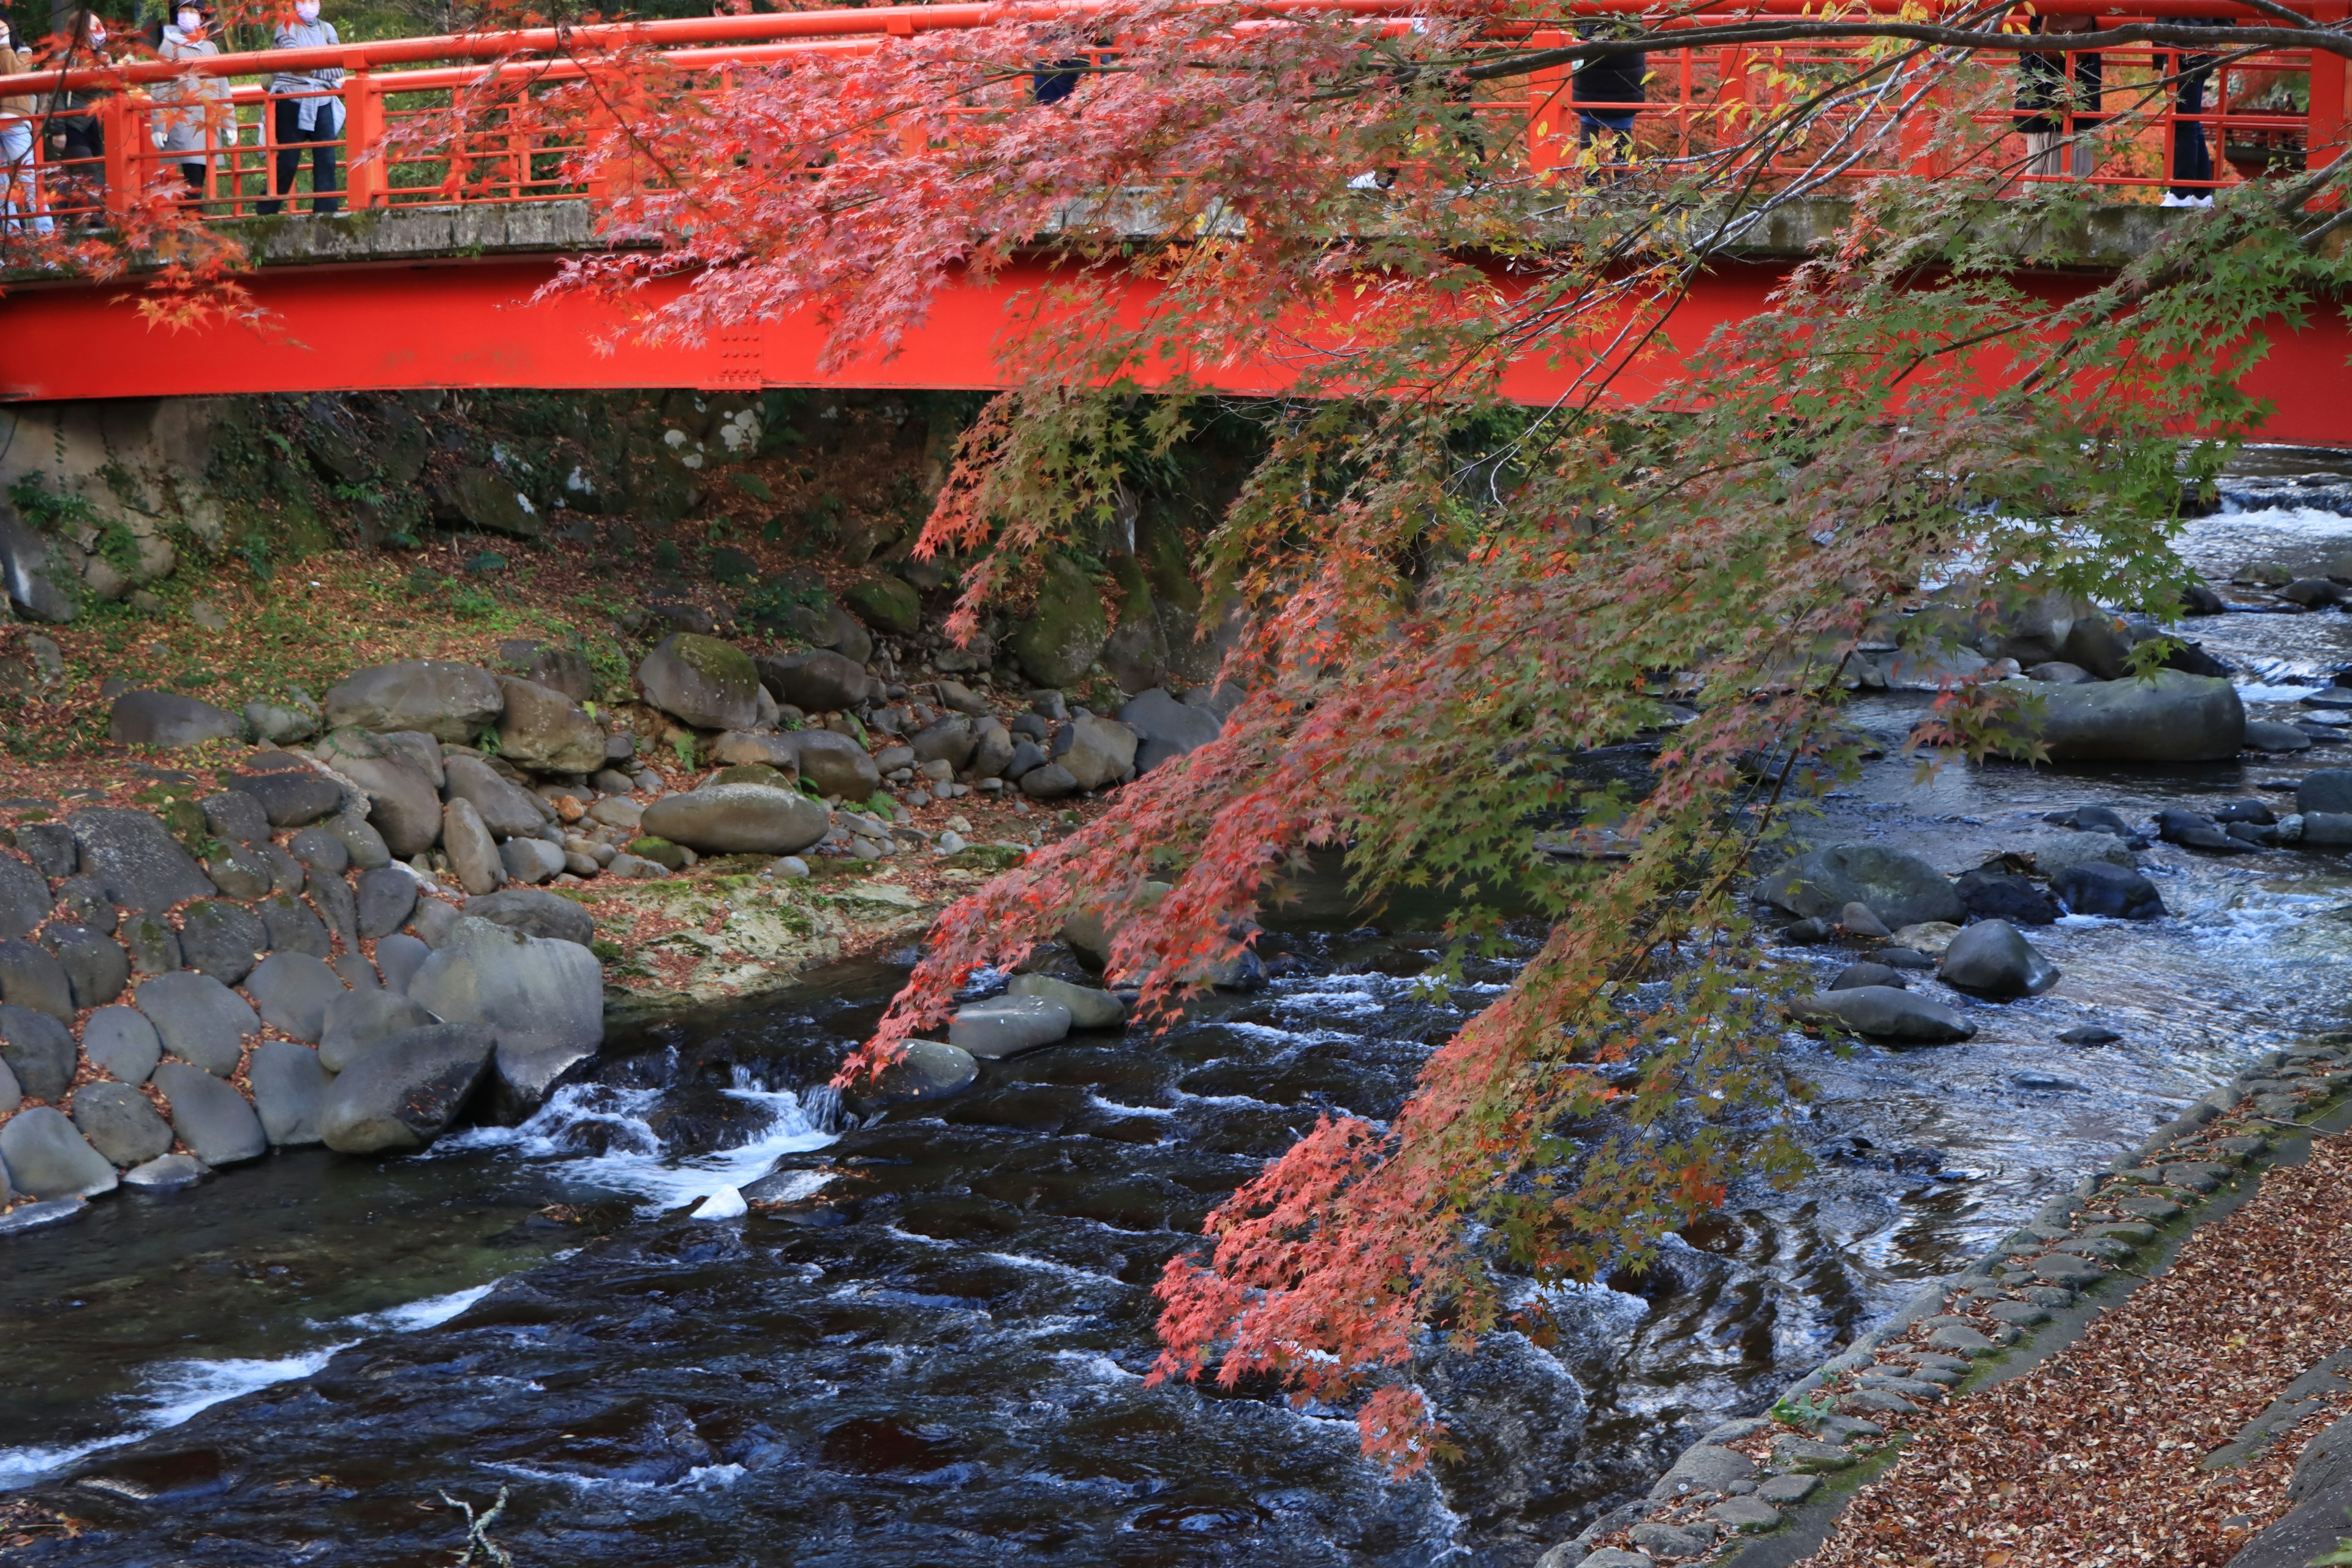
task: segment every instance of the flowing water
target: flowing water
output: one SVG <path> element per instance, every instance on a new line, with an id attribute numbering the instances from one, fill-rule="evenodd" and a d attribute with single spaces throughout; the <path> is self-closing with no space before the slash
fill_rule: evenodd
<path id="1" fill-rule="evenodd" d="M 87 1522 L 84 1532 L 17 1549 L 27 1563 L 434 1565 L 456 1561 L 471 1507 L 508 1500 L 488 1532 L 523 1566 L 794 1564 L 1521 1564 L 1648 1479 L 1696 1430 L 1754 1409 L 1932 1276 L 1949 1271 L 2258 1052 L 2306 1029 L 2336 1026 L 2352 951 L 2352 876 L 2339 854 L 2205 858 L 2160 845 L 2147 857 L 2174 917 L 2153 926 L 2073 919 L 2035 936 L 2066 974 L 2051 994 L 2005 1006 L 1952 997 L 1980 1026 L 1968 1045 L 1907 1052 L 1790 1047 L 1821 1094 L 1791 1114 L 1822 1163 L 1795 1191 L 1738 1190 L 1721 1217 L 1670 1241 L 1660 1268 L 1555 1296 L 1560 1339 L 1544 1349 L 1511 1337 L 1420 1369 L 1464 1451 L 1430 1478 L 1397 1484 L 1360 1460 L 1345 1415 L 1265 1396 L 1149 1386 L 1154 1279 L 1213 1205 L 1326 1111 L 1391 1115 L 1427 1051 L 1508 981 L 1506 961 L 1435 996 L 1415 982 L 1432 950 L 1409 931 L 1299 937 L 1299 968 L 1255 995 L 1216 999 L 1160 1041 L 1097 1037 L 992 1067 L 967 1097 L 843 1130 L 819 1086 L 887 995 L 895 971 L 845 966 L 768 1004 L 675 1022 L 613 1041 L 600 1081 L 566 1089 L 525 1128 L 464 1132 L 421 1159 L 371 1163 L 285 1153 L 178 1196 L 110 1198 L 77 1225 L 0 1241 L 0 1484 Z M 1836 828 L 1917 848 L 1950 872 L 2059 834 L 2040 814 L 2095 800 L 2126 810 L 2254 794 L 2352 752 L 2316 748 L 2292 765 L 2069 773 L 1952 764 L 1923 787 L 1895 756 L 1828 804 Z M 2352 478 L 2262 454 L 2228 488 L 2234 510 L 2192 526 L 2185 548 L 2208 569 L 2352 551 Z M 2352 664 L 2352 619 L 2235 613 L 2192 625 L 2265 712 Z M 782 1205 L 724 1222 L 688 1217 L 701 1197 L 751 1183 Z M 1898 742 L 1924 700 L 1885 696 L 1857 707 L 1862 727 Z M 2123 1037 L 2111 1047 L 2068 1047 L 2055 1037 L 2093 1016 Z M 1834 954 L 1791 949 L 1790 961 L 1830 969 Z"/>

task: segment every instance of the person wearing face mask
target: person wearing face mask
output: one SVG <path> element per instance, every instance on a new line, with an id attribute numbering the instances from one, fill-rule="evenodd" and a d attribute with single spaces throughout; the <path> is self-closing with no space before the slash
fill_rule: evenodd
<path id="1" fill-rule="evenodd" d="M 200 200 L 205 193 L 207 166 L 212 150 L 235 143 L 235 124 L 227 106 L 231 87 L 224 77 L 194 76 L 157 84 L 153 97 L 163 108 L 152 121 L 155 143 L 167 162 L 176 162 L 192 196 Z M 173 22 L 163 26 L 158 56 L 164 60 L 189 62 L 218 55 L 218 46 L 208 35 L 208 15 L 200 5 L 181 0 Z"/>
<path id="2" fill-rule="evenodd" d="M 5 212 L 8 232 L 20 233 L 28 228 L 45 236 L 53 230 L 52 219 L 38 211 L 37 179 L 34 160 L 34 115 L 38 100 L 31 94 L 0 98 L 0 177 L 5 177 L 5 190 L 0 190 L 0 212 Z M 0 74 L 18 75 L 35 68 L 29 55 L 16 48 L 11 26 L 0 19 Z"/>
<path id="3" fill-rule="evenodd" d="M 279 212 L 282 197 L 291 197 L 300 168 L 304 143 L 311 147 L 314 214 L 329 214 L 340 211 L 337 147 L 342 130 L 343 109 L 339 91 L 344 71 L 330 65 L 303 71 L 283 70 L 273 77 L 268 89 L 273 97 L 274 139 L 278 145 L 270 197 L 257 205 L 263 216 Z M 296 0 L 294 23 L 277 27 L 274 43 L 278 48 L 311 48 L 341 46 L 334 25 L 321 19 L 319 0 Z"/>
<path id="4" fill-rule="evenodd" d="M 69 207 L 95 203 L 95 192 L 105 184 L 103 121 L 95 114 L 84 111 L 104 95 L 101 91 L 77 89 L 50 95 L 45 121 L 50 162 L 66 165 L 60 179 L 73 189 L 61 199 Z M 61 68 L 91 68 L 114 63 L 107 53 L 108 35 L 103 20 L 87 8 L 77 13 L 69 36 L 72 40 L 62 58 L 49 62 Z"/>

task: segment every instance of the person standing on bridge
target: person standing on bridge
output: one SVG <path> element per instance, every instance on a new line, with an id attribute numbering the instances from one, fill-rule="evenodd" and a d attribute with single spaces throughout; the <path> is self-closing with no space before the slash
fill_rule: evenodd
<path id="1" fill-rule="evenodd" d="M 1647 64 L 1645 52 L 1633 52 L 1598 57 L 1580 63 L 1571 74 L 1570 98 L 1578 112 L 1580 146 L 1591 147 L 1597 142 L 1599 165 L 1591 177 L 1612 184 L 1628 177 L 1634 154 L 1633 132 L 1638 108 L 1646 101 Z"/>
<path id="2" fill-rule="evenodd" d="M 159 105 L 175 105 L 158 113 L 154 122 L 155 143 L 167 162 L 176 162 L 192 196 L 200 201 L 206 194 L 207 166 L 216 147 L 235 145 L 236 123 L 228 106 L 231 86 L 224 77 L 196 76 L 158 84 L 154 95 Z M 173 23 L 163 26 L 158 54 L 162 59 L 192 62 L 218 56 L 218 46 L 208 37 L 207 14 L 200 5 L 181 0 Z"/>
<path id="3" fill-rule="evenodd" d="M 2095 150 L 2088 132 L 2101 121 L 2105 65 L 2098 51 L 2080 48 L 2073 54 L 2071 72 L 2065 54 L 2021 54 L 2017 108 L 2021 111 L 2016 123 L 2027 140 L 2026 174 L 2054 179 L 2071 174 L 2074 179 L 2087 178 L 2095 169 Z M 2096 19 L 2085 15 L 2034 16 L 2028 19 L 2029 31 L 2074 37 L 2096 32 Z"/>
<path id="4" fill-rule="evenodd" d="M 54 93 L 48 101 L 46 126 L 50 163 L 65 164 L 58 176 L 68 189 L 60 201 L 68 210 L 97 207 L 96 192 L 106 184 L 104 126 L 98 115 L 86 111 L 106 94 L 93 89 L 76 89 Z M 62 59 L 52 62 L 61 69 L 96 68 L 113 64 L 106 51 L 108 34 L 102 19 L 86 7 L 76 13 L 70 43 Z"/>
<path id="5" fill-rule="evenodd" d="M 312 213 L 325 215 L 340 211 L 337 151 L 344 119 L 339 87 L 345 72 L 339 67 L 326 66 L 302 70 L 281 70 L 272 78 L 268 89 L 273 98 L 274 139 L 278 145 L 270 197 L 258 204 L 257 211 L 265 216 L 278 213 L 282 198 L 290 198 L 301 167 L 303 144 L 310 145 L 312 163 Z M 297 0 L 294 23 L 277 27 L 274 46 L 283 49 L 340 47 L 340 37 L 333 25 L 321 19 L 320 0 Z"/>
<path id="6" fill-rule="evenodd" d="M 22 232 L 27 228 L 43 236 L 53 232 L 53 220 L 39 211 L 37 175 L 34 158 L 36 97 L 27 94 L 0 99 L 0 165 L 5 165 L 5 191 L 0 201 L 9 232 Z M 35 69 L 30 55 L 16 49 L 11 26 L 0 19 L 0 74 L 15 76 Z"/>

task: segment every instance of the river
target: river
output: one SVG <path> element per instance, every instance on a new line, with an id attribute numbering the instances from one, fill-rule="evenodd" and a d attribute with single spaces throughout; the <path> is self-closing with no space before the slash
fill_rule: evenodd
<path id="1" fill-rule="evenodd" d="M 599 1082 L 567 1089 L 525 1129 L 467 1131 L 419 1159 L 373 1163 L 284 1153 L 177 1196 L 116 1195 L 73 1226 L 0 1240 L 0 1485 L 89 1524 L 21 1551 L 23 1562 L 77 1565 L 445 1564 L 465 1542 L 458 1503 L 508 1502 L 488 1533 L 528 1565 L 1332 1564 L 1522 1564 L 1648 1479 L 1693 1435 L 1757 1408 L 1931 1277 L 1951 1270 L 2256 1054 L 2305 1030 L 2337 1026 L 2352 948 L 2352 876 L 2340 854 L 2207 858 L 2159 845 L 2146 858 L 2174 916 L 2154 926 L 2073 919 L 2034 936 L 2066 975 L 2049 995 L 2007 1005 L 1961 1001 L 1980 1031 L 1968 1045 L 1900 1053 L 1793 1044 L 1790 1058 L 1822 1090 L 1796 1122 L 1821 1165 L 1792 1192 L 1739 1188 L 1721 1217 L 1669 1241 L 1659 1268 L 1555 1295 L 1563 1336 L 1547 1349 L 1510 1337 L 1424 1369 L 1465 1452 L 1430 1477 L 1399 1484 L 1362 1461 L 1342 1415 L 1249 1394 L 1148 1387 L 1154 1279 L 1212 1205 L 1327 1110 L 1391 1115 L 1429 1048 L 1509 980 L 1500 960 L 1441 997 L 1423 994 L 1430 942 L 1397 931 L 1301 936 L 1297 973 L 1203 1006 L 1161 1040 L 1098 1038 L 989 1067 L 971 1095 L 840 1131 L 813 1092 L 875 1016 L 898 972 L 843 965 L 771 1002 L 642 1028 L 612 1041 Z M 1926 699 L 1888 694 L 1854 708 L 1891 754 L 1827 804 L 1833 827 L 1917 848 L 1949 872 L 2058 833 L 2041 814 L 2094 801 L 2126 810 L 2242 797 L 2352 752 L 2166 772 L 1948 766 L 1923 786 L 1894 750 Z M 2352 543 L 2352 479 L 2307 454 L 2254 453 L 2225 486 L 2229 510 L 2189 526 L 2183 550 L 2218 577 L 2253 558 L 2318 561 Z M 2352 621 L 2332 613 L 2204 617 L 2189 632 L 2238 666 L 2252 705 L 2277 715 L 2352 658 Z M 700 1196 L 761 1178 L 784 1206 L 719 1223 L 686 1217 Z M 2092 1017 L 2122 1036 L 2109 1047 L 2066 1047 L 2056 1035 Z M 1790 949 L 1826 974 L 1836 956 Z"/>

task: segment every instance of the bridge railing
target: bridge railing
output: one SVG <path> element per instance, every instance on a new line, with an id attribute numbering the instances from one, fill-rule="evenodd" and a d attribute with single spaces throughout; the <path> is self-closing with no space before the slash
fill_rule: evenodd
<path id="1" fill-rule="evenodd" d="M 1083 18 L 1086 0 L 1041 5 L 887 6 L 476 35 L 62 70 L 0 79 L 0 99 L 34 99 L 32 112 L 0 116 L 32 130 L 30 153 L 0 169 L 0 223 L 15 227 L 101 221 L 149 190 L 163 190 L 223 221 L 312 204 L 316 149 L 325 147 L 340 172 L 339 205 L 361 209 L 593 198 L 574 170 L 578 134 L 544 127 L 527 114 L 452 116 L 452 99 L 494 81 L 526 99 L 572 85 L 622 49 L 653 50 L 689 91 L 812 52 L 868 51 L 918 33 L 1018 20 Z M 2347 143 L 2345 62 L 2333 55 L 2285 48 L 2231 60 L 2228 31 L 2217 28 L 2206 55 L 2143 44 L 2101 47 L 2096 32 L 2051 35 L 2049 49 L 2003 68 L 2020 84 L 2016 96 L 1977 107 L 1980 151 L 2014 187 L 2082 181 L 2119 200 L 2212 189 L 2333 154 Z M 1864 47 L 1832 43 L 1741 48 L 1653 48 L 1639 100 L 1580 97 L 1565 68 L 1479 92 L 1467 104 L 1500 175 L 1611 183 L 1716 154 L 1828 80 L 1853 77 Z M 1767 161 L 1767 176 L 1816 175 L 1825 149 L 1841 148 L 1838 184 L 1930 166 L 1899 114 L 1906 93 L 1860 91 L 1824 110 Z M 278 144 L 281 96 L 236 79 L 331 65 L 347 72 L 335 97 L 341 129 L 326 142 Z M 2038 0 L 2039 16 L 2257 17 L 2231 0 Z M 1417 0 L 1271 0 L 1263 11 L 1353 12 L 1369 26 L 1402 30 Z M 1576 0 L 1563 26 L 1523 28 L 1523 41 L 1538 48 L 1573 40 L 1574 17 L 1640 13 L 1648 0 Z M 1031 87 L 1015 79 L 971 107 L 975 122 L 1022 108 Z M 1729 13 L 1681 13 L 1681 25 L 1801 7 L 1799 0 L 1765 0 Z M 2181 153 L 2201 140 L 2210 168 Z M 2095 157 L 2071 153 L 2076 139 L 2095 143 Z M 2341 17 L 2343 3 L 2308 7 Z"/>

